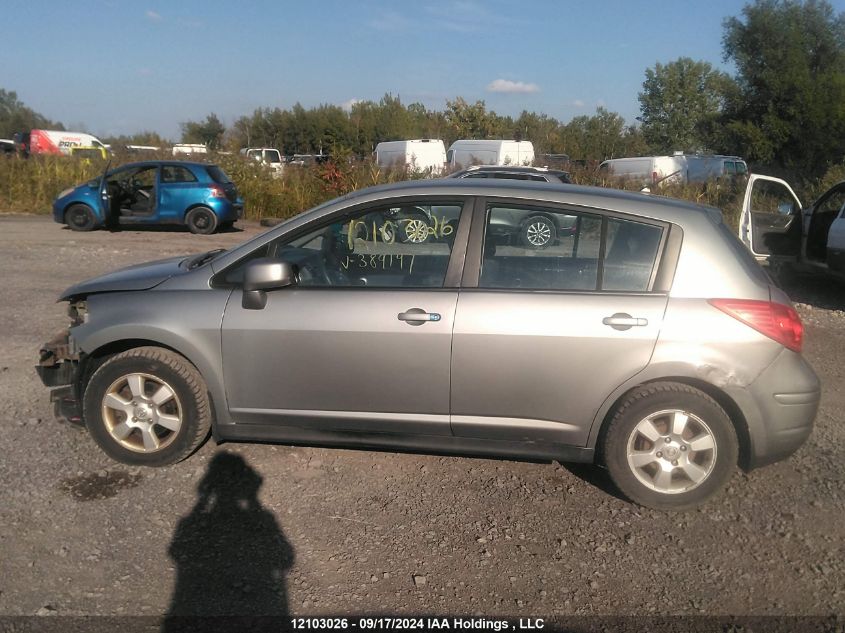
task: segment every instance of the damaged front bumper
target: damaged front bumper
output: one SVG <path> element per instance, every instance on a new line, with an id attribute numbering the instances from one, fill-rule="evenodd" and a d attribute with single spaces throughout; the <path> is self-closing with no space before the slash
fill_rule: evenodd
<path id="1" fill-rule="evenodd" d="M 54 406 L 54 414 L 57 419 L 76 425 L 83 425 L 80 399 L 78 391 L 78 380 L 80 356 L 70 336 L 69 331 L 65 330 L 43 345 L 40 351 L 39 363 L 36 370 L 44 385 L 52 389 L 50 398 Z"/>

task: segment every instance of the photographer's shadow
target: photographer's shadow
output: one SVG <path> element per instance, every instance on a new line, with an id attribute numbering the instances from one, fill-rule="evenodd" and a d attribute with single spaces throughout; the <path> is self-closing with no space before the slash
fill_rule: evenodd
<path id="1" fill-rule="evenodd" d="M 257 494 L 262 482 L 261 476 L 239 455 L 223 452 L 215 456 L 198 487 L 198 500 L 191 513 L 179 522 L 168 551 L 177 568 L 177 578 L 173 598 L 162 628 L 165 633 L 201 630 L 233 629 L 233 624 L 248 625 L 249 630 L 284 630 L 289 622 L 289 610 L 285 576 L 294 562 L 294 552 L 272 514 L 260 504 Z"/>

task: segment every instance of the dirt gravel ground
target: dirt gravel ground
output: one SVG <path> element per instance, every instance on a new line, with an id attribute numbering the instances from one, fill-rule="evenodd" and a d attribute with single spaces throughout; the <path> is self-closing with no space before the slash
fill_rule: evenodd
<path id="1" fill-rule="evenodd" d="M 725 493 L 701 510 L 675 515 L 641 509 L 617 497 L 600 471 L 594 468 L 468 458 L 209 442 L 189 460 L 165 469 L 130 468 L 110 461 L 83 432 L 54 422 L 47 392 L 33 370 L 39 346 L 66 325 L 65 304 L 55 303 L 59 292 L 75 282 L 131 263 L 232 245 L 264 229 L 246 222 L 244 230 L 208 237 L 177 231 L 127 230 L 76 234 L 40 216 L 1 216 L 0 221 L 0 270 L 4 274 L 0 307 L 0 615 L 93 615 L 242 612 L 303 615 L 357 613 L 502 615 L 512 617 L 600 615 L 843 615 L 845 602 L 845 369 L 845 285 L 797 277 L 789 287 L 807 327 L 805 353 L 823 381 L 823 398 L 814 434 L 792 459 L 747 474 L 737 471 Z"/>

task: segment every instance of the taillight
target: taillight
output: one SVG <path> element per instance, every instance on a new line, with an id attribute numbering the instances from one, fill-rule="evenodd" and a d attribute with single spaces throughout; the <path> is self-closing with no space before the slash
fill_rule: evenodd
<path id="1" fill-rule="evenodd" d="M 221 186 L 214 185 L 209 188 L 209 196 L 213 198 L 225 198 L 226 196 L 225 190 Z"/>
<path id="2" fill-rule="evenodd" d="M 803 344 L 803 327 L 800 317 L 792 307 L 771 301 L 731 299 L 711 299 L 707 301 L 715 307 L 769 337 L 793 351 L 800 352 Z"/>

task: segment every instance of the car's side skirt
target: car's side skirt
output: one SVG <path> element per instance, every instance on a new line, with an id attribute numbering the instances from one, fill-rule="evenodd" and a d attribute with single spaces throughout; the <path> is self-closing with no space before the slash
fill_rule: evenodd
<path id="1" fill-rule="evenodd" d="M 594 461 L 594 449 L 543 442 L 507 441 L 437 435 L 413 435 L 409 434 L 319 430 L 287 426 L 256 424 L 216 424 L 215 436 L 221 440 L 276 443 L 293 445 L 392 450 L 403 452 L 503 457 L 519 459 L 589 463 Z"/>

